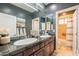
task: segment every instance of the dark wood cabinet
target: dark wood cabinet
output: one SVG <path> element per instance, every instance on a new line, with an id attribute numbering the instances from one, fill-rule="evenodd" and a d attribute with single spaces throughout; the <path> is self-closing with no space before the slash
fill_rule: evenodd
<path id="1" fill-rule="evenodd" d="M 49 56 L 53 53 L 54 49 L 54 37 L 52 36 L 53 37 L 49 38 L 45 41 L 35 44 L 31 47 L 22 51 L 21 52 L 16 54 L 15 56 Z"/>
<path id="2" fill-rule="evenodd" d="M 39 44 L 39 48 L 43 48 L 45 46 L 44 42 L 42 42 Z"/>
<path id="3" fill-rule="evenodd" d="M 34 54 L 34 56 L 44 56 L 44 49 L 43 48 L 41 49 Z"/>
<path id="4" fill-rule="evenodd" d="M 12 56 L 23 56 L 23 52 L 20 52 L 14 55 Z"/>
<path id="5" fill-rule="evenodd" d="M 48 40 L 44 42 L 44 45 L 48 45 L 49 41 L 48 43 Z"/>
<path id="6" fill-rule="evenodd" d="M 33 52 L 34 52 L 40 49 L 40 48 L 39 44 L 35 45 L 33 47 Z"/>
<path id="7" fill-rule="evenodd" d="M 50 52 L 50 48 L 48 44 L 47 46 L 44 47 L 44 56 L 49 56 Z"/>
<path id="8" fill-rule="evenodd" d="M 49 43 L 50 55 L 54 52 L 54 45 L 53 41 Z"/>
<path id="9" fill-rule="evenodd" d="M 30 56 L 33 52 L 33 48 L 29 48 L 29 49 L 24 50 L 24 56 Z"/>

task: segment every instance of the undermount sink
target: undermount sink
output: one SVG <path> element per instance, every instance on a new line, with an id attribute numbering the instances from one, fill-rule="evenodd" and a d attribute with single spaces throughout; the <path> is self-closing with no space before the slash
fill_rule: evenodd
<path id="1" fill-rule="evenodd" d="M 40 36 L 40 38 L 45 39 L 51 37 L 50 35 L 44 35 Z"/>
<path id="2" fill-rule="evenodd" d="M 16 41 L 15 43 L 14 41 L 14 45 L 18 45 L 16 46 L 23 45 L 28 45 L 33 43 L 38 40 L 35 38 L 27 38 L 25 39 Z"/>

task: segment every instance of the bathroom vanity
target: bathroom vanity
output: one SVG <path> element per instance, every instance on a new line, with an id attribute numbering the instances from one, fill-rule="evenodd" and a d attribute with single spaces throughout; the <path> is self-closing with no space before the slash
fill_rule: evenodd
<path id="1" fill-rule="evenodd" d="M 25 50 L 20 52 L 14 55 L 18 56 L 17 55 L 32 56 L 49 56 L 53 53 L 54 49 L 54 41 L 52 36 L 51 38 L 49 38 L 44 41 L 38 42 L 40 43 L 35 44 L 31 47 L 29 49 L 25 49 Z"/>
<path id="2" fill-rule="evenodd" d="M 53 54 L 54 50 L 54 36 L 53 34 L 50 38 L 42 39 L 38 40 L 32 44 L 21 46 L 12 45 L 14 44 L 12 43 L 8 44 L 0 47 L 0 55 L 9 56 L 7 55 L 12 56 L 51 56 Z"/>

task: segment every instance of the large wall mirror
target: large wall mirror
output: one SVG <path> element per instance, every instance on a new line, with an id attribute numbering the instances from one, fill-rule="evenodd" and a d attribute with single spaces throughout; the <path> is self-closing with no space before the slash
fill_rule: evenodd
<path id="1" fill-rule="evenodd" d="M 10 36 L 11 37 L 15 35 L 16 33 L 16 17 L 15 16 L 7 15 L 9 14 L 0 13 L 0 34 L 9 34 Z"/>
<path id="2" fill-rule="evenodd" d="M 10 15 L 2 13 L 0 13 L 0 35 L 3 34 L 9 34 L 11 38 L 12 37 L 13 37 L 17 36 L 15 37 L 20 36 L 25 36 L 26 34 L 25 21 L 25 19 L 19 18 L 15 16 Z"/>
<path id="3" fill-rule="evenodd" d="M 54 26 L 53 21 L 53 15 L 52 18 L 46 17 L 43 18 L 43 16 L 40 20 L 40 27 L 41 33 L 45 33 L 45 31 L 48 33 L 53 33 L 54 28 L 53 24 Z"/>
<path id="4" fill-rule="evenodd" d="M 53 15 L 52 18 L 48 17 L 39 17 L 32 19 L 32 28 L 31 32 L 32 36 L 39 36 L 40 33 L 42 35 L 47 33 L 48 34 L 53 34 L 54 27 L 53 24 L 54 26 L 53 21 Z"/>

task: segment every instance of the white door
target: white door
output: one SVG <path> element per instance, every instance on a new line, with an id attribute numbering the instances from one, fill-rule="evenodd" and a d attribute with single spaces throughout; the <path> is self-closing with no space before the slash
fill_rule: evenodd
<path id="1" fill-rule="evenodd" d="M 76 55 L 77 49 L 77 11 L 76 9 L 73 15 L 73 51 L 74 55 Z"/>
<path id="2" fill-rule="evenodd" d="M 79 55 L 79 8 L 77 9 L 77 13 L 76 14 L 77 14 L 76 17 L 77 17 L 77 41 L 76 41 L 77 43 L 76 43 L 77 55 Z M 79 6 L 78 6 L 79 7 Z"/>

